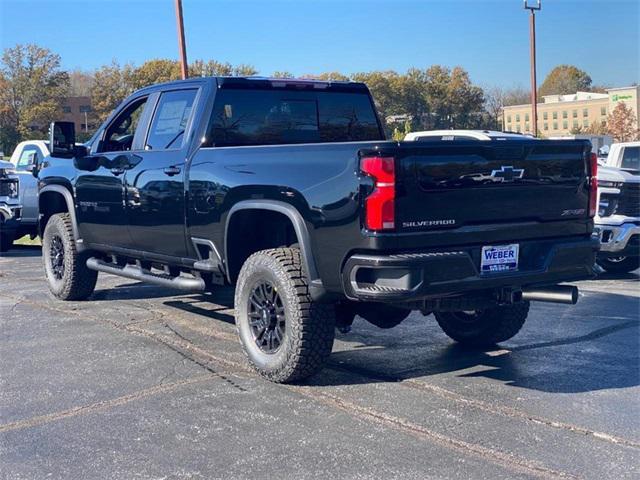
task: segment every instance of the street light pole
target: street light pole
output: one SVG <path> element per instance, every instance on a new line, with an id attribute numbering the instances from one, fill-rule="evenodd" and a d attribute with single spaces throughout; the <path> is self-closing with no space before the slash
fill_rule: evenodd
<path id="1" fill-rule="evenodd" d="M 182 0 L 175 0 L 175 10 L 177 26 L 178 38 L 178 42 L 180 57 L 180 63 L 182 79 L 187 79 L 188 75 L 188 67 L 186 53 L 186 45 L 184 31 L 183 19 L 182 4 Z"/>
<path id="2" fill-rule="evenodd" d="M 530 10 L 530 51 L 531 73 L 531 93 L 532 115 L 532 119 L 533 127 L 532 131 L 533 135 L 537 137 L 538 133 L 537 116 L 537 90 L 536 67 L 536 47 L 535 24 L 535 11 L 541 10 L 541 0 L 536 0 L 536 5 L 529 4 L 529 0 L 524 0 L 524 8 Z"/>

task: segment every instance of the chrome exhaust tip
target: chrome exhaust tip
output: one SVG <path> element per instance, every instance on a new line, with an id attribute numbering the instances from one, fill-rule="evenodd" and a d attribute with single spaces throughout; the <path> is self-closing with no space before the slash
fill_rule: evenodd
<path id="1" fill-rule="evenodd" d="M 573 305 L 577 303 L 579 296 L 579 292 L 577 287 L 569 285 L 556 285 L 558 286 L 530 289 L 523 289 L 522 294 L 522 300 L 568 304 Z"/>

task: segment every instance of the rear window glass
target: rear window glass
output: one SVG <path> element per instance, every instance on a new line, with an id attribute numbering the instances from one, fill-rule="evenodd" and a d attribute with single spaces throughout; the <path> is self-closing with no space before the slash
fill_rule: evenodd
<path id="1" fill-rule="evenodd" d="M 628 146 L 624 147 L 623 156 L 621 166 L 621 168 L 627 169 L 640 170 L 640 146 Z"/>
<path id="2" fill-rule="evenodd" d="M 369 96 L 364 94 L 329 92 L 320 92 L 222 89 L 218 91 L 206 139 L 204 146 L 235 146 L 335 142 L 381 140 L 382 136 Z"/>

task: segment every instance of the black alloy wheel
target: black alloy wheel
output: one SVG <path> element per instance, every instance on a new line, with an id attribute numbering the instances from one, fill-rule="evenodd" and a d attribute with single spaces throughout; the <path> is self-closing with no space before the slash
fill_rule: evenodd
<path id="1" fill-rule="evenodd" d="M 267 280 L 259 280 L 254 286 L 248 302 L 247 308 L 252 335 L 257 347 L 263 352 L 267 354 L 272 354 L 278 351 L 285 339 L 286 329 L 286 321 L 285 308 L 281 298 L 276 288 Z"/>
<path id="2" fill-rule="evenodd" d="M 65 268 L 64 247 L 62 239 L 59 235 L 55 235 L 51 238 L 50 249 L 50 257 L 51 269 L 52 273 L 56 280 L 63 280 Z"/>

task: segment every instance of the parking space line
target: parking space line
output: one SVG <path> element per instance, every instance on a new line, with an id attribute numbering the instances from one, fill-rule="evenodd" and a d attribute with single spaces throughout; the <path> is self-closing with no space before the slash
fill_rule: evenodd
<path id="1" fill-rule="evenodd" d="M 531 422 L 583 435 L 590 436 L 607 442 L 634 448 L 640 448 L 640 443 L 634 441 L 567 423 L 548 419 L 519 410 L 508 406 L 495 403 L 489 403 L 464 396 L 454 392 L 435 385 L 413 379 L 400 381 L 400 384 L 439 395 L 439 396 L 491 413 L 497 413 L 507 417 L 522 419 Z"/>
<path id="2" fill-rule="evenodd" d="M 432 442 L 437 444 L 466 454 L 470 454 L 519 472 L 531 475 L 540 478 L 567 478 L 572 479 L 579 478 L 570 473 L 552 469 L 533 461 L 474 443 L 468 442 L 444 435 L 402 418 L 386 414 L 351 402 L 332 394 L 313 390 L 309 387 L 290 387 L 287 387 L 319 402 L 333 406 L 361 419 L 374 422 Z"/>
<path id="3" fill-rule="evenodd" d="M 0 433 L 34 427 L 48 423 L 82 415 L 104 411 L 114 407 L 124 405 L 133 401 L 142 399 L 151 396 L 175 390 L 188 385 L 215 379 L 217 376 L 213 374 L 206 374 L 175 382 L 161 384 L 151 387 L 126 395 L 109 400 L 102 401 L 87 405 L 76 407 L 53 413 L 39 416 L 2 425 L 0 425 Z"/>

